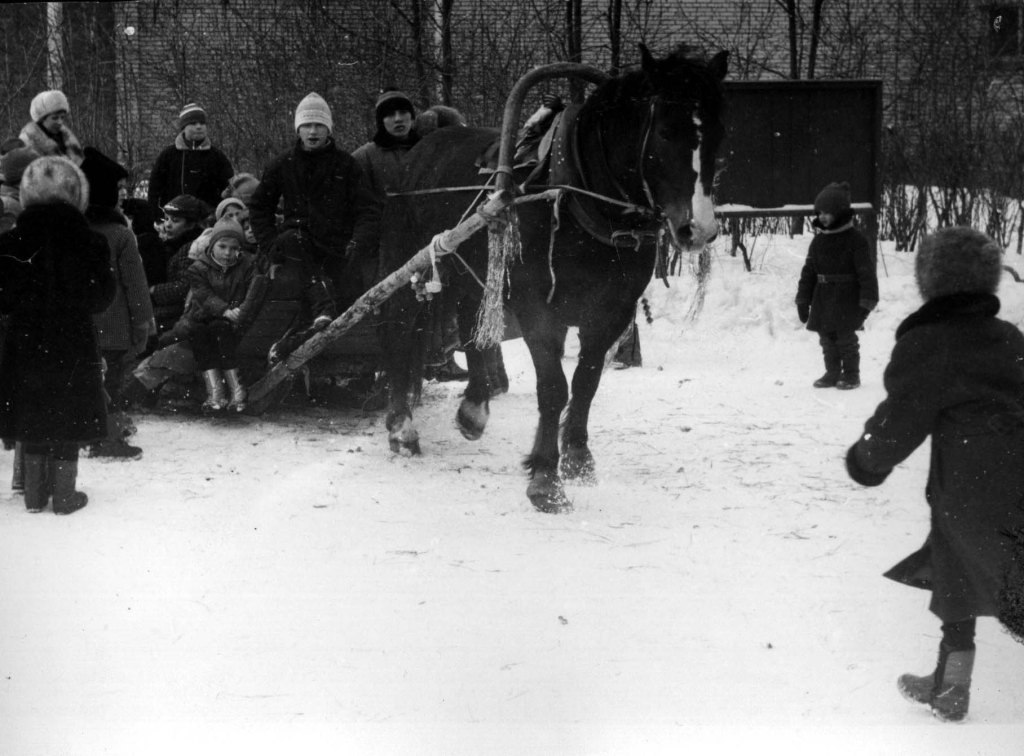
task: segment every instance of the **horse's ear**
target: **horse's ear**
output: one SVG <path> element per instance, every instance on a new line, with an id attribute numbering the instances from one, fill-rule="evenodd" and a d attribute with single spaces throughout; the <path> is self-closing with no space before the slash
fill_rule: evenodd
<path id="1" fill-rule="evenodd" d="M 723 49 L 712 58 L 708 65 L 709 71 L 719 80 L 723 80 L 728 72 L 728 64 L 729 52 Z"/>
<path id="2" fill-rule="evenodd" d="M 656 61 L 646 46 L 642 42 L 638 44 L 641 55 L 641 59 L 642 69 L 648 76 L 652 76 L 656 74 L 658 69 Z"/>

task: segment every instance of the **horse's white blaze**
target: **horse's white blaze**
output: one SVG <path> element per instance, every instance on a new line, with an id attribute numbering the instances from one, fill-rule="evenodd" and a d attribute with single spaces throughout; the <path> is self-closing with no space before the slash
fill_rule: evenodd
<path id="1" fill-rule="evenodd" d="M 714 212 L 714 205 L 711 195 L 705 191 L 704 183 L 701 179 L 701 154 L 702 139 L 699 135 L 697 147 L 692 154 L 692 167 L 696 177 L 694 185 L 694 193 L 691 203 L 693 218 L 691 225 L 691 246 L 696 247 L 702 247 L 718 233 L 718 227 Z M 701 121 L 698 116 L 694 116 L 693 120 L 700 136 Z"/>
<path id="2" fill-rule="evenodd" d="M 701 152 L 702 140 L 700 136 L 701 120 L 695 115 L 692 120 L 698 131 L 698 143 L 691 155 L 691 165 L 694 175 L 694 192 L 688 203 L 674 203 L 664 208 L 673 240 L 676 244 L 685 248 L 699 249 L 718 234 L 718 225 L 715 218 L 713 200 L 707 192 L 701 179 Z M 678 231 L 687 227 L 689 231 L 688 238 L 679 238 Z"/>

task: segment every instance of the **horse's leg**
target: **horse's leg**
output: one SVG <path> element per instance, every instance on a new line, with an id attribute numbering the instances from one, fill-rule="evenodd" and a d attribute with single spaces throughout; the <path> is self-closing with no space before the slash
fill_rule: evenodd
<path id="1" fill-rule="evenodd" d="M 558 472 L 559 454 L 558 446 L 559 424 L 562 411 L 568 400 L 568 385 L 561 365 L 567 328 L 546 317 L 541 322 L 524 312 L 517 313 L 534 366 L 537 378 L 538 424 L 532 450 L 523 463 L 530 475 L 527 494 L 535 508 L 542 512 L 555 513 L 568 510 L 571 505 L 565 494 Z"/>
<path id="2" fill-rule="evenodd" d="M 464 299 L 459 301 L 458 318 L 460 339 L 464 346 L 469 377 L 465 391 L 456 416 L 456 424 L 463 436 L 470 440 L 477 440 L 482 436 L 489 418 L 489 400 L 492 394 L 492 388 L 489 378 L 488 361 L 490 348 L 482 350 L 477 347 L 473 339 L 474 314 L 479 305 L 478 301 Z"/>
<path id="3" fill-rule="evenodd" d="M 485 355 L 488 378 L 490 385 L 492 398 L 500 394 L 509 392 L 509 381 L 503 360 L 502 345 L 498 344 L 487 349 Z"/>
<path id="4" fill-rule="evenodd" d="M 392 307 L 381 333 L 381 339 L 384 346 L 384 364 L 388 382 L 389 400 L 386 424 L 390 449 L 396 454 L 405 450 L 414 455 L 420 455 L 419 434 L 414 424 L 410 405 L 411 361 L 416 345 L 413 333 L 415 314 L 408 306 L 402 306 L 393 300 Z"/>
<path id="5" fill-rule="evenodd" d="M 589 412 L 601 379 L 606 354 L 621 332 L 617 319 L 612 326 L 605 325 L 599 330 L 580 329 L 580 348 L 576 367 L 572 380 L 572 393 L 562 430 L 561 451 L 561 474 L 568 479 L 575 479 L 585 483 L 595 483 L 595 463 L 588 445 L 589 437 L 588 430 Z"/>

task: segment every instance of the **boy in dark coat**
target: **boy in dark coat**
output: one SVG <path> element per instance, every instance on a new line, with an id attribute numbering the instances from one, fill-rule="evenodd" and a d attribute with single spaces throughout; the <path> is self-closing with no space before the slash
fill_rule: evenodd
<path id="1" fill-rule="evenodd" d="M 906 697 L 929 706 L 939 719 L 957 721 L 967 714 L 974 653 L 975 617 L 1000 615 L 1000 595 L 1010 589 L 1008 575 L 1019 574 L 1021 557 L 1008 534 L 1024 528 L 1024 336 L 1016 327 L 996 317 L 1001 305 L 995 294 L 1001 273 L 1002 251 L 990 238 L 969 228 L 949 228 L 922 239 L 916 261 L 916 278 L 925 304 L 898 327 L 892 357 L 883 375 L 887 396 L 866 424 L 864 433 L 847 454 L 847 470 L 855 482 L 876 486 L 931 435 L 931 459 L 926 495 L 931 511 L 931 528 L 924 547 L 885 574 L 892 579 L 932 591 L 930 610 L 940 618 L 943 632 L 936 671 L 926 676 L 902 675 L 897 684 Z"/>
<path id="2" fill-rule="evenodd" d="M 83 213 L 88 204 L 88 184 L 80 169 L 66 157 L 48 156 L 35 160 L 23 173 L 21 188 L 22 211 L 15 229 L 0 237 L 0 313 L 10 315 L 0 368 L 0 437 L 24 443 L 24 492 L 27 511 L 42 512 L 51 496 L 55 514 L 69 514 L 87 505 L 87 495 L 76 490 L 79 445 L 103 439 L 107 431 L 106 404 L 102 381 L 101 360 L 91 315 L 104 311 L 114 299 L 114 281 L 110 267 L 110 254 L 105 238 L 90 229 Z"/>
<path id="3" fill-rule="evenodd" d="M 251 224 L 261 253 L 271 264 L 287 267 L 298 277 L 315 326 L 324 328 L 338 315 L 335 297 L 348 280 L 361 280 L 359 265 L 360 251 L 375 253 L 374 222 L 371 217 L 374 200 L 363 180 L 359 166 L 352 156 L 338 147 L 332 138 L 333 119 L 327 102 L 316 93 L 310 93 L 299 104 L 295 113 L 294 124 L 297 140 L 293 147 L 273 160 L 266 169 L 249 204 Z M 283 204 L 283 219 L 279 227 L 276 216 L 281 200 Z"/>
<path id="4" fill-rule="evenodd" d="M 191 103 L 183 108 L 178 117 L 179 132 L 173 144 L 167 147 L 158 155 L 149 177 L 148 200 L 154 208 L 160 208 L 175 197 L 185 194 L 196 197 L 211 207 L 216 206 L 234 173 L 231 163 L 224 153 L 212 145 L 207 133 L 207 117 L 204 109 L 197 104 Z"/>
<path id="5" fill-rule="evenodd" d="M 819 231 L 812 241 L 799 280 L 796 302 L 799 319 L 809 330 L 818 332 L 825 363 L 825 374 L 812 384 L 818 388 L 833 387 L 852 390 L 860 385 L 860 365 L 859 342 L 856 333 L 878 301 L 878 282 L 870 243 L 863 233 L 853 225 L 849 185 L 844 182 L 827 185 L 816 198 L 814 205 L 817 217 L 812 223 Z"/>

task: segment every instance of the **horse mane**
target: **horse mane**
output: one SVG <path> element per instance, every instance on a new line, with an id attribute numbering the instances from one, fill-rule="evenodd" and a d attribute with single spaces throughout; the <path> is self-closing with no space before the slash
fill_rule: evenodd
<path id="1" fill-rule="evenodd" d="M 668 90 L 692 90 L 696 99 L 706 100 L 710 106 L 720 109 L 723 99 L 721 82 L 709 66 L 709 62 L 704 55 L 696 52 L 690 46 L 680 43 L 665 58 L 655 59 L 658 75 L 652 76 L 638 65 L 629 69 L 599 85 L 587 99 L 583 106 L 585 110 L 594 110 L 598 112 L 624 104 L 631 104 Z"/>

